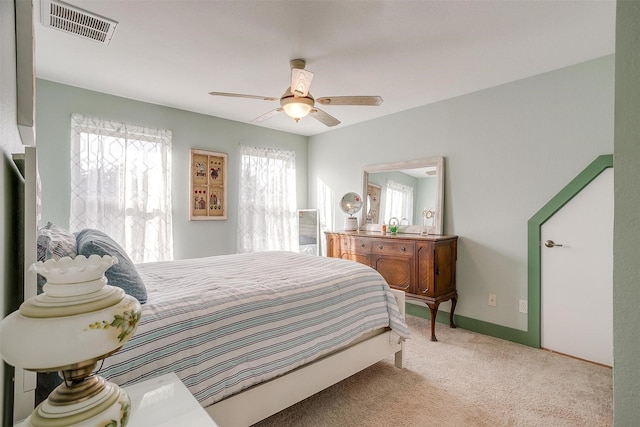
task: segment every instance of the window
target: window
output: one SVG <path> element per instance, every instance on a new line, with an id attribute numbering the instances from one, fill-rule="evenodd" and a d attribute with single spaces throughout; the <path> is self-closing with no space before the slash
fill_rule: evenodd
<path id="1" fill-rule="evenodd" d="M 295 152 L 279 149 L 241 146 L 241 157 L 239 191 L 237 252 L 252 252 L 272 250 L 280 250 L 297 251 L 296 186 Z"/>
<path id="2" fill-rule="evenodd" d="M 391 218 L 396 218 L 400 222 L 411 224 L 413 223 L 413 187 L 405 185 L 392 181 L 387 181 L 385 211 L 385 221 L 389 222 Z"/>
<path id="3" fill-rule="evenodd" d="M 169 260 L 173 259 L 171 200 L 171 131 L 141 127 L 119 122 L 73 114 L 71 122 L 71 184 L 70 229 L 95 228 L 105 232 L 120 244 L 135 263 Z"/>

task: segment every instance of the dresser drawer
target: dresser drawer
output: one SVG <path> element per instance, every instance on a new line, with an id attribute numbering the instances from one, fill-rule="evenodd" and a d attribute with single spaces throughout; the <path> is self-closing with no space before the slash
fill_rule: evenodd
<path id="1" fill-rule="evenodd" d="M 372 246 L 373 240 L 369 238 L 354 237 L 351 243 L 352 247 L 351 249 L 355 252 L 360 253 L 364 253 L 368 254 L 371 253 Z"/>
<path id="2" fill-rule="evenodd" d="M 373 243 L 372 252 L 375 254 L 387 255 L 402 256 L 413 257 L 414 255 L 415 244 L 412 242 L 395 242 L 387 240 L 374 240 Z"/>

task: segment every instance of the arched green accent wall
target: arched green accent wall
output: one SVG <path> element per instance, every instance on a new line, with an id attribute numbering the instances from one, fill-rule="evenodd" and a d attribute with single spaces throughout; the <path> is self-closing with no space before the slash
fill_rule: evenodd
<path id="1" fill-rule="evenodd" d="M 528 221 L 528 319 L 527 344 L 533 347 L 540 348 L 541 342 L 541 227 L 551 217 L 600 174 L 604 170 L 613 166 L 613 155 L 602 155 L 597 158 L 578 175 L 536 213 Z"/>

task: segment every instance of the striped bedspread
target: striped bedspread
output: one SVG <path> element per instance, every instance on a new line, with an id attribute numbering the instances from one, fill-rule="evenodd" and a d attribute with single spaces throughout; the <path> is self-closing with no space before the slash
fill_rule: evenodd
<path id="1" fill-rule="evenodd" d="M 250 386 L 275 377 L 349 344 L 368 332 L 389 326 L 402 337 L 408 336 L 408 329 L 400 315 L 394 297 L 384 279 L 373 269 L 352 261 L 287 252 L 262 252 L 143 264 L 136 266 L 148 289 L 148 302 L 142 306 L 142 318 L 135 334 L 120 351 L 105 359 L 100 375 L 118 384 L 126 385 L 174 371 L 202 405 L 207 406 Z"/>

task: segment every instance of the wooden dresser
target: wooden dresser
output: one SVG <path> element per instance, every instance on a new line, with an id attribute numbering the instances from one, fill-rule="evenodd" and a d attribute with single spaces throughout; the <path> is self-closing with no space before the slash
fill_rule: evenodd
<path id="1" fill-rule="evenodd" d="M 429 307 L 431 314 L 431 341 L 437 341 L 435 334 L 435 321 L 439 304 L 451 299 L 450 327 L 455 328 L 453 317 L 457 300 L 456 281 L 457 236 L 400 234 L 394 235 L 389 233 L 353 231 L 354 232 L 326 232 L 327 244 L 327 256 L 352 260 L 369 266 L 377 270 L 392 288 L 405 290 L 407 298 L 423 301 Z"/>

